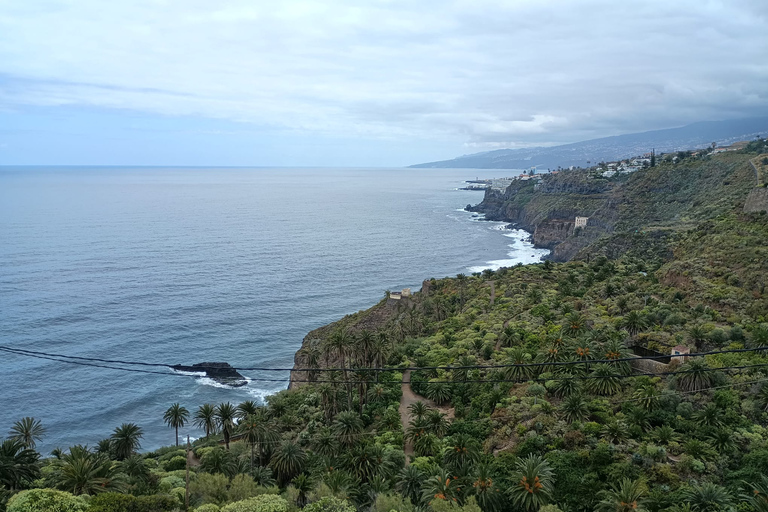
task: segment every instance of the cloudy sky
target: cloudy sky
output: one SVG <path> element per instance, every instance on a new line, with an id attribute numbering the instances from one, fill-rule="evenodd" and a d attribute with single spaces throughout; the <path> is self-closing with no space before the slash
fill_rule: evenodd
<path id="1" fill-rule="evenodd" d="M 768 0 L 553 1 L 543 0 L 484 1 L 378 0 L 355 1 L 231 0 L 140 0 L 94 1 L 0 0 L 0 164 L 398 166 L 498 148 L 566 143 L 595 137 L 684 125 L 691 122 L 768 115 Z"/>

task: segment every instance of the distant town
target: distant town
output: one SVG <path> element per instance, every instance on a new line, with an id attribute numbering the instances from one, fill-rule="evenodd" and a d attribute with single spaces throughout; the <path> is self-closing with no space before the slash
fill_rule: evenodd
<path id="1" fill-rule="evenodd" d="M 609 178 L 622 174 L 629 174 L 644 168 L 654 166 L 657 160 L 675 163 L 686 158 L 698 157 L 743 149 L 751 141 L 739 141 L 727 146 L 719 147 L 713 142 L 709 147 L 701 149 L 687 150 L 657 154 L 653 151 L 625 159 L 609 162 L 600 162 L 591 167 L 583 168 L 575 166 L 553 169 L 540 169 L 535 166 L 525 170 L 516 175 L 505 177 L 482 179 L 466 180 L 467 186 L 461 190 L 483 190 L 490 189 L 504 191 L 513 182 L 517 180 L 541 180 L 545 174 L 556 174 L 562 171 L 581 169 L 593 170 L 604 178 Z"/>

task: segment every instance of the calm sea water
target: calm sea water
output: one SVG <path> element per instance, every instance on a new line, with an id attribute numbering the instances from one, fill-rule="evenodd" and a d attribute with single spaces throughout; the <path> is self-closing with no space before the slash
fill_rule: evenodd
<path id="1" fill-rule="evenodd" d="M 80 168 L 5 168 L 0 168 L 0 344 L 33 350 L 149 362 L 191 364 L 206 361 L 226 361 L 236 366 L 289 367 L 306 332 L 379 301 L 386 289 L 418 288 L 422 280 L 523 262 L 536 262 L 547 252 L 531 248 L 522 232 L 504 231 L 499 223 L 482 222 L 460 209 L 483 198 L 480 192 L 455 190 L 478 171 L 382 169 Z M 247 373 L 248 377 L 286 379 L 279 382 L 251 382 L 243 388 L 224 388 L 204 377 L 146 375 L 23 357 L 0 352 L 0 438 L 16 419 L 28 415 L 41 419 L 49 430 L 41 449 L 97 442 L 122 422 L 136 422 L 145 429 L 143 448 L 149 449 L 174 442 L 173 431 L 163 425 L 162 413 L 177 400 L 192 411 L 201 403 L 258 399 L 287 386 L 287 372 Z M 199 435 L 192 427 L 182 432 Z"/>

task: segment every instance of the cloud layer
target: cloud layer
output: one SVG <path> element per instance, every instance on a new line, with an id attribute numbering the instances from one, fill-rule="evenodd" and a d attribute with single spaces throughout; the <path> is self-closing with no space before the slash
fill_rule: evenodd
<path id="1" fill-rule="evenodd" d="M 98 2 L 90 0 L 13 2 L 0 0 L 0 110 L 58 106 L 117 109 L 170 116 L 194 116 L 247 123 L 261 129 L 346 137 L 459 141 L 474 149 L 560 143 L 612 134 L 681 125 L 700 120 L 765 115 L 768 110 L 768 5 L 764 0 L 707 1 L 695 0 L 623 2 L 597 0 L 579 1 L 346 1 L 214 2 L 195 0 L 137 0 L 129 2 Z"/>

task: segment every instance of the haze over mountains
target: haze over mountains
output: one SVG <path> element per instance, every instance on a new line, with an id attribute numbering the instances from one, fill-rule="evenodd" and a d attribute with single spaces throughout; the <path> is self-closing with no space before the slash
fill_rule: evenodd
<path id="1" fill-rule="evenodd" d="M 451 160 L 424 163 L 410 166 L 416 168 L 467 168 L 490 169 L 523 169 L 534 167 L 541 169 L 575 166 L 587 167 L 601 161 L 612 161 L 643 154 L 655 149 L 657 153 L 684 150 L 709 146 L 714 141 L 720 146 L 728 145 L 734 142 L 768 135 L 768 117 L 753 118 L 723 121 L 700 122 L 677 128 L 659 130 L 594 139 L 570 144 L 547 147 L 535 147 L 519 149 L 503 149 L 460 156 Z"/>

